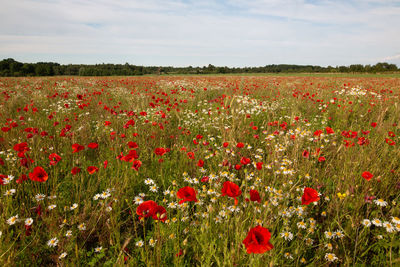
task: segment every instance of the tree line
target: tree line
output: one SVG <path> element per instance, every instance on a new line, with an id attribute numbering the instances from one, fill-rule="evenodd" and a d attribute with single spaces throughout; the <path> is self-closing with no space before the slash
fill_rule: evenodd
<path id="1" fill-rule="evenodd" d="M 164 74 L 222 74 L 229 73 L 233 74 L 238 73 L 371 73 L 394 72 L 399 71 L 398 67 L 394 64 L 385 63 L 378 63 L 374 65 L 369 65 L 355 64 L 348 66 L 331 66 L 325 67 L 309 65 L 275 64 L 258 67 L 222 67 L 211 65 L 200 67 L 175 67 L 169 66 L 165 67 L 155 66 L 142 66 L 127 64 L 96 64 L 92 65 L 80 64 L 74 64 L 62 65 L 58 63 L 49 62 L 23 63 L 16 61 L 11 58 L 0 60 L 0 76 L 6 77 L 21 76 L 52 76 L 65 75 L 88 76 L 127 76 L 138 75 L 155 74 L 159 75 Z"/>

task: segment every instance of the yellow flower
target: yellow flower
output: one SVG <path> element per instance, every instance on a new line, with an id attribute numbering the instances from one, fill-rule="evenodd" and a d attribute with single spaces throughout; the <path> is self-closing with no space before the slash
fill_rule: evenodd
<path id="1" fill-rule="evenodd" d="M 343 194 L 339 192 L 338 194 L 337 192 L 337 196 L 338 196 L 340 200 L 342 200 L 346 197 L 346 193 L 343 193 Z"/>

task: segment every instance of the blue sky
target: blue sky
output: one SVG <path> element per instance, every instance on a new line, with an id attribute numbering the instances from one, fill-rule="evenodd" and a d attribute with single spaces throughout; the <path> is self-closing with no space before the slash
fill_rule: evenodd
<path id="1" fill-rule="evenodd" d="M 244 66 L 261 66 L 271 64 L 308 64 L 326 66 L 330 65 L 371 64 L 384 61 L 400 65 L 400 1 L 382 0 L 348 1 L 308 0 L 234 0 L 230 1 L 216 0 L 173 0 L 109 0 L 0 0 L 0 59 L 10 57 L 23 62 L 53 61 L 64 64 L 75 63 L 93 64 L 98 63 L 128 63 L 140 65 L 185 66 L 202 66 L 210 64 L 221 66 L 239 67 Z"/>

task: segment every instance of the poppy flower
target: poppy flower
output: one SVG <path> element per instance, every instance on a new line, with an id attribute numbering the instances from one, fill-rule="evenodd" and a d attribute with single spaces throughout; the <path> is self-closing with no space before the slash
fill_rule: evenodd
<path id="1" fill-rule="evenodd" d="M 301 199 L 302 201 L 302 205 L 307 205 L 313 202 L 315 202 L 319 200 L 318 192 L 312 188 L 306 187 L 304 190 L 303 195 Z"/>
<path id="2" fill-rule="evenodd" d="M 200 159 L 197 164 L 198 167 L 203 167 L 204 165 L 204 161 Z"/>
<path id="3" fill-rule="evenodd" d="M 29 173 L 29 179 L 33 181 L 41 182 L 45 182 L 48 178 L 48 174 L 46 172 L 42 167 L 38 166 L 36 167 L 35 167 L 32 173 Z"/>
<path id="4" fill-rule="evenodd" d="M 95 149 L 99 148 L 98 147 L 98 143 L 95 143 L 93 142 L 88 144 L 88 148 Z"/>
<path id="5" fill-rule="evenodd" d="M 310 153 L 308 152 L 310 151 L 304 150 L 302 154 L 303 157 L 305 158 L 309 158 Z"/>
<path id="6" fill-rule="evenodd" d="M 153 215 L 151 212 L 157 205 L 157 203 L 151 200 L 150 200 L 142 202 L 138 207 L 137 206 L 136 213 L 139 217 L 139 219 L 145 218 L 149 217 Z"/>
<path id="7" fill-rule="evenodd" d="M 236 147 L 239 148 L 243 148 L 244 146 L 245 145 L 241 142 L 237 143 Z"/>
<path id="8" fill-rule="evenodd" d="M 24 143 L 21 143 L 14 145 L 13 149 L 18 152 L 18 157 L 22 158 L 25 157 L 25 153 L 28 151 L 30 151 L 30 147 L 29 149 L 27 142 L 22 142 Z"/>
<path id="9" fill-rule="evenodd" d="M 78 174 L 81 170 L 80 168 L 76 167 L 75 167 L 71 170 L 71 174 L 74 175 Z"/>
<path id="10" fill-rule="evenodd" d="M 250 163 L 251 162 L 250 158 L 242 157 L 240 162 L 242 163 L 240 164 L 246 165 Z"/>
<path id="11" fill-rule="evenodd" d="M 224 148 L 228 147 L 229 143 L 228 142 L 224 142 L 223 145 L 223 147 L 226 147 Z"/>
<path id="12" fill-rule="evenodd" d="M 161 147 L 157 148 L 156 148 L 154 152 L 155 154 L 159 156 L 163 156 L 166 152 L 166 149 Z"/>
<path id="13" fill-rule="evenodd" d="M 194 152 L 188 152 L 187 155 L 189 159 L 195 159 L 195 156 Z"/>
<path id="14" fill-rule="evenodd" d="M 158 206 L 153 207 L 150 211 L 151 215 L 154 220 L 158 220 L 164 222 L 167 218 L 167 214 L 166 209 L 162 206 L 156 205 Z"/>
<path id="15" fill-rule="evenodd" d="M 133 148 L 132 149 L 138 148 L 138 144 L 136 142 L 130 141 L 128 143 L 129 148 Z"/>
<path id="16" fill-rule="evenodd" d="M 239 186 L 232 182 L 228 181 L 226 181 L 227 182 L 224 182 L 222 190 L 221 188 L 222 195 L 220 196 L 224 196 L 226 195 L 235 199 L 235 205 L 239 204 L 238 203 L 237 197 L 241 195 L 242 193 L 239 187 Z"/>
<path id="17" fill-rule="evenodd" d="M 263 165 L 263 162 L 257 162 L 256 164 L 256 168 L 259 170 L 261 170 Z"/>
<path id="18" fill-rule="evenodd" d="M 50 165 L 53 166 L 57 164 L 61 159 L 61 156 L 57 155 L 59 154 L 53 153 L 49 155 Z"/>
<path id="19" fill-rule="evenodd" d="M 196 197 L 196 192 L 194 188 L 187 186 L 178 190 L 177 195 L 178 198 L 182 200 L 179 201 L 179 204 L 181 204 L 187 201 L 191 201 L 198 202 L 197 198 Z"/>
<path id="20" fill-rule="evenodd" d="M 269 241 L 271 237 L 271 234 L 268 229 L 259 225 L 255 227 L 250 229 L 246 238 L 241 242 L 245 245 L 248 254 L 254 253 L 257 254 L 261 254 L 272 249 L 274 247 Z"/>
<path id="21" fill-rule="evenodd" d="M 138 171 L 140 167 L 142 164 L 143 163 L 139 160 L 134 160 L 131 168 L 137 171 Z"/>
<path id="22" fill-rule="evenodd" d="M 84 146 L 80 145 L 76 143 L 72 145 L 72 149 L 73 149 L 72 153 L 76 153 L 84 149 Z"/>
<path id="23" fill-rule="evenodd" d="M 319 162 L 323 162 L 327 159 L 325 157 L 321 156 L 318 158 L 318 159 Z"/>
<path id="24" fill-rule="evenodd" d="M 367 171 L 365 171 L 362 173 L 362 177 L 368 181 L 372 179 L 374 175 L 371 173 Z"/>
<path id="25" fill-rule="evenodd" d="M 326 133 L 329 134 L 334 134 L 334 132 L 332 128 L 328 127 L 326 127 Z"/>
<path id="26" fill-rule="evenodd" d="M 257 201 L 259 203 L 261 202 L 261 198 L 259 192 L 256 190 L 250 190 L 250 200 L 254 202 Z"/>
<path id="27" fill-rule="evenodd" d="M 94 166 L 89 166 L 88 165 L 87 170 L 89 173 L 90 174 L 92 174 L 98 171 L 98 168 Z"/>

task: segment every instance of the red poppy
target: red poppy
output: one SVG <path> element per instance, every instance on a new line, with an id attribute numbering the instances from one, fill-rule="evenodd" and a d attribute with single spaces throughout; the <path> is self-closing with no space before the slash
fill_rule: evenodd
<path id="1" fill-rule="evenodd" d="M 189 159 L 195 159 L 195 156 L 194 152 L 188 152 L 187 155 Z"/>
<path id="2" fill-rule="evenodd" d="M 224 148 L 228 147 L 229 143 L 228 142 L 224 142 L 223 145 L 223 147 L 226 147 Z"/>
<path id="3" fill-rule="evenodd" d="M 235 205 L 239 204 L 238 203 L 237 197 L 241 195 L 242 192 L 241 191 L 239 187 L 239 186 L 232 182 L 228 181 L 227 181 L 225 182 L 224 182 L 222 190 L 221 188 L 222 196 L 224 196 L 226 195 L 235 199 Z"/>
<path id="4" fill-rule="evenodd" d="M 246 165 L 250 163 L 251 162 L 250 158 L 242 157 L 240 162 L 242 163 L 240 164 Z"/>
<path id="5" fill-rule="evenodd" d="M 129 148 L 133 148 L 132 149 L 138 148 L 138 144 L 136 142 L 130 141 L 128 143 Z"/>
<path id="6" fill-rule="evenodd" d="M 21 143 L 14 145 L 13 149 L 18 152 L 18 157 L 22 158 L 25 157 L 25 153 L 28 151 L 30 151 L 30 147 L 29 149 L 27 142 L 22 142 L 24 143 Z"/>
<path id="7" fill-rule="evenodd" d="M 94 166 L 89 166 L 88 165 L 87 170 L 89 173 L 90 174 L 92 174 L 98 171 L 98 168 Z"/>
<path id="8" fill-rule="evenodd" d="M 179 201 L 179 204 L 181 204 L 187 201 L 192 201 L 196 202 L 198 201 L 196 197 L 196 192 L 194 188 L 187 186 L 178 190 L 177 195 L 178 198 L 182 200 Z"/>
<path id="9" fill-rule="evenodd" d="M 159 156 L 163 156 L 166 152 L 166 149 L 161 147 L 157 148 L 156 148 L 154 152 L 155 154 Z"/>
<path id="10" fill-rule="evenodd" d="M 73 175 L 77 175 L 76 174 L 80 173 L 81 169 L 77 167 L 75 167 L 71 170 L 71 174 Z"/>
<path id="11" fill-rule="evenodd" d="M 318 159 L 319 162 L 323 162 L 327 159 L 325 157 L 321 156 L 318 158 Z"/>
<path id="12" fill-rule="evenodd" d="M 259 170 L 261 170 L 263 165 L 263 162 L 257 162 L 256 164 L 256 168 Z"/>
<path id="13" fill-rule="evenodd" d="M 94 143 L 89 143 L 88 146 L 88 148 L 95 149 L 99 148 L 98 147 L 98 143 L 96 143 L 92 142 Z"/>
<path id="14" fill-rule="evenodd" d="M 200 159 L 197 164 L 198 167 L 203 167 L 204 165 L 204 161 Z"/>
<path id="15" fill-rule="evenodd" d="M 151 215 L 152 213 L 152 217 L 154 220 L 158 220 L 164 222 L 167 218 L 167 214 L 166 209 L 162 206 L 156 205 L 158 206 L 153 207 L 150 211 Z"/>
<path id="16" fill-rule="evenodd" d="M 53 166 L 57 164 L 61 159 L 61 156 L 57 155 L 59 154 L 53 153 L 49 155 L 50 165 Z"/>
<path id="17" fill-rule="evenodd" d="M 329 134 L 333 134 L 334 132 L 332 128 L 328 127 L 326 127 L 326 133 Z"/>
<path id="18" fill-rule="evenodd" d="M 72 149 L 73 149 L 72 153 L 76 153 L 84 149 L 84 146 L 80 145 L 76 143 L 72 145 Z"/>
<path id="19" fill-rule="evenodd" d="M 319 200 L 318 192 L 315 190 L 311 188 L 306 187 L 305 189 L 304 187 L 304 192 L 302 198 L 301 197 L 302 203 L 302 205 L 307 205 L 313 202 L 315 202 Z"/>
<path id="20" fill-rule="evenodd" d="M 157 203 L 151 200 L 150 200 L 142 202 L 138 207 L 137 206 L 136 213 L 139 217 L 139 219 L 145 218 L 149 217 L 153 215 L 151 212 L 153 208 L 157 206 Z"/>
<path id="21" fill-rule="evenodd" d="M 269 250 L 270 250 L 274 247 L 269 241 L 271 237 L 271 234 L 268 229 L 259 225 L 249 230 L 247 237 L 241 242 L 245 245 L 248 254 L 254 253 L 256 254 L 260 254 L 264 253 Z"/>
<path id="22" fill-rule="evenodd" d="M 245 145 L 241 142 L 240 142 L 238 143 L 237 144 L 237 148 L 243 148 L 244 146 Z"/>
<path id="23" fill-rule="evenodd" d="M 261 198 L 259 192 L 256 190 L 250 190 L 250 200 L 254 202 L 257 201 L 259 203 L 261 202 Z"/>
<path id="24" fill-rule="evenodd" d="M 377 123 L 375 122 L 373 122 L 372 121 L 371 126 L 375 128 L 377 125 Z"/>
<path id="25" fill-rule="evenodd" d="M 38 166 L 36 167 L 35 167 L 32 173 L 29 173 L 29 179 L 33 181 L 41 182 L 45 182 L 48 178 L 48 174 L 46 172 L 42 167 Z"/>
<path id="26" fill-rule="evenodd" d="M 362 177 L 368 181 L 372 179 L 374 175 L 371 173 L 367 171 L 365 171 L 362 173 Z"/>
<path id="27" fill-rule="evenodd" d="M 138 171 L 142 164 L 143 163 L 139 160 L 134 160 L 131 168 L 137 171 Z"/>
<path id="28" fill-rule="evenodd" d="M 308 152 L 310 151 L 304 150 L 302 154 L 303 157 L 305 158 L 309 158 L 310 153 Z"/>

